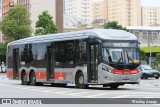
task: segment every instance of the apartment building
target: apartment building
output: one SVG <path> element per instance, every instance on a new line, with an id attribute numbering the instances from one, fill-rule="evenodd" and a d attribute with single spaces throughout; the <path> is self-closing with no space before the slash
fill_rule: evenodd
<path id="1" fill-rule="evenodd" d="M 150 26 L 155 25 L 155 26 L 160 24 L 160 7 L 154 7 L 146 6 L 142 6 L 142 26 Z"/>
<path id="2" fill-rule="evenodd" d="M 111 21 L 118 21 L 119 23 L 120 24 L 124 26 L 140 26 L 141 24 L 141 1 L 139 0 L 108 0 L 108 20 Z"/>
<path id="3" fill-rule="evenodd" d="M 2 0 L 0 0 L 0 21 L 2 21 Z M 0 42 L 2 42 L 3 38 L 1 29 L 0 31 Z"/>
<path id="4" fill-rule="evenodd" d="M 29 13 L 29 17 L 31 21 L 32 21 L 31 26 L 33 29 L 34 31 L 35 29 L 35 25 L 38 19 L 39 14 L 43 13 L 42 12 L 42 11 L 47 10 L 52 17 L 53 17 L 53 21 L 54 21 L 57 27 L 59 32 L 63 32 L 63 0 L 17 0 L 17 4 L 21 4 L 25 6 L 27 9 Z"/>
<path id="5" fill-rule="evenodd" d="M 93 3 L 93 8 L 92 6 L 93 11 L 92 9 L 93 13 L 93 21 L 99 21 L 108 20 L 108 1 L 106 0 L 99 0 L 101 1 L 97 1 Z"/>
<path id="6" fill-rule="evenodd" d="M 71 17 L 75 17 L 81 19 L 85 22 L 91 22 L 92 20 L 92 0 L 65 0 L 65 14 L 71 16 Z"/>
<path id="7" fill-rule="evenodd" d="M 5 15 L 8 14 L 10 8 L 14 7 L 15 4 L 17 0 L 4 0 L 0 1 L 2 2 L 2 17 L 3 19 Z"/>

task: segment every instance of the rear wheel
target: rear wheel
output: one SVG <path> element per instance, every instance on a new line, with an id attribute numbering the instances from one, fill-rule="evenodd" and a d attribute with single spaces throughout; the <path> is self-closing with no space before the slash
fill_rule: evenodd
<path id="1" fill-rule="evenodd" d="M 76 88 L 78 88 L 83 89 L 88 87 L 88 85 L 84 84 L 84 77 L 82 72 L 80 72 L 79 72 L 77 77 L 76 75 Z"/>
<path id="2" fill-rule="evenodd" d="M 120 86 L 116 84 L 112 84 L 111 86 L 110 84 L 111 89 L 116 89 Z"/>
<path id="3" fill-rule="evenodd" d="M 36 77 L 34 72 L 32 72 L 31 75 L 31 85 L 33 86 L 37 86 L 38 85 L 36 81 Z"/>

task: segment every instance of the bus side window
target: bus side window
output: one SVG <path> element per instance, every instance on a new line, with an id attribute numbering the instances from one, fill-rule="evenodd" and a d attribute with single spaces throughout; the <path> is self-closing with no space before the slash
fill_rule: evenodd
<path id="1" fill-rule="evenodd" d="M 86 51 L 86 42 L 82 41 L 77 41 L 76 44 L 76 52 L 75 50 L 76 56 L 75 54 L 76 58 L 74 59 L 76 59 L 75 63 L 76 61 L 76 64 L 80 65 L 84 64 L 82 63 L 87 61 L 87 60 L 86 56 L 87 58 Z"/>
<path id="2" fill-rule="evenodd" d="M 55 59 L 56 67 L 64 67 L 65 63 L 65 58 L 64 47 L 64 43 L 63 42 L 59 42 L 55 44 Z"/>
<path id="3" fill-rule="evenodd" d="M 65 47 L 65 53 L 66 61 L 65 59 L 66 63 L 66 66 L 70 66 L 70 67 L 74 65 L 75 61 L 74 62 L 75 58 L 75 46 L 74 41 L 68 41 L 70 42 L 66 42 Z"/>

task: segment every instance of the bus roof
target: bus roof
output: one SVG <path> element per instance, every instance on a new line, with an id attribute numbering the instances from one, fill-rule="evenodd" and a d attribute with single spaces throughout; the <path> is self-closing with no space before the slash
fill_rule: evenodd
<path id="1" fill-rule="evenodd" d="M 137 37 L 133 34 L 122 30 L 106 29 L 95 29 L 93 30 L 89 30 L 73 32 L 62 33 L 52 34 L 37 36 L 30 37 L 14 41 L 8 44 L 9 45 L 27 44 L 34 43 L 48 42 L 57 41 L 73 40 L 80 39 L 85 39 L 89 37 L 96 37 L 106 40 L 137 40 Z"/>

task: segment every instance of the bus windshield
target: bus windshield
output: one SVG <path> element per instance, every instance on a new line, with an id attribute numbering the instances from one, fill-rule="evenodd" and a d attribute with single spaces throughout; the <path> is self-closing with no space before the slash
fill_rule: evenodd
<path id="1" fill-rule="evenodd" d="M 102 54 L 104 62 L 112 63 L 123 64 L 138 63 L 139 63 L 139 53 L 138 49 L 134 48 L 102 48 Z"/>

